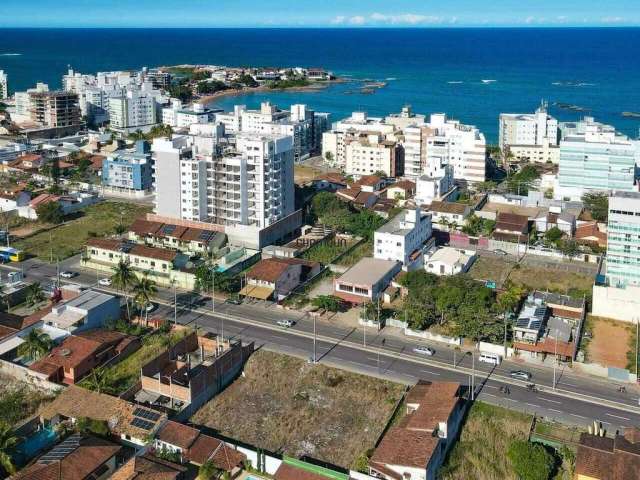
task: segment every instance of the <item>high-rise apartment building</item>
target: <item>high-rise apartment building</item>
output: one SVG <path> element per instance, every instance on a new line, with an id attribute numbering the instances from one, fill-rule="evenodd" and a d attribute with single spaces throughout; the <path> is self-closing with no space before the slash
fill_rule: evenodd
<path id="1" fill-rule="evenodd" d="M 9 95 L 8 90 L 8 75 L 2 70 L 0 70 L 0 100 L 2 100 L 7 99 Z"/>
<path id="2" fill-rule="evenodd" d="M 108 105 L 109 118 L 111 123 L 112 128 L 126 132 L 130 132 L 157 124 L 156 109 L 156 102 L 154 96 L 146 92 L 129 90 L 121 95 L 109 98 Z"/>
<path id="3" fill-rule="evenodd" d="M 429 165 L 452 165 L 455 179 L 472 183 L 485 181 L 486 175 L 486 143 L 484 135 L 476 127 L 462 124 L 458 121 L 448 119 L 444 113 L 432 114 L 424 132 L 426 136 L 426 155 L 425 168 L 429 169 Z"/>
<path id="4" fill-rule="evenodd" d="M 78 126 L 82 124 L 81 113 L 78 102 L 78 95 L 74 93 L 62 91 L 45 91 L 41 92 L 33 92 L 29 93 L 29 107 L 31 120 L 48 128 L 57 128 Z"/>
<path id="5" fill-rule="evenodd" d="M 640 192 L 613 192 L 609 199 L 609 207 L 607 237 L 606 275 L 610 283 L 616 285 L 631 285 L 640 286 Z"/>
<path id="6" fill-rule="evenodd" d="M 637 169 L 636 164 L 640 154 L 640 144 L 615 131 L 614 127 L 596 122 L 590 117 L 581 122 L 567 124 L 566 130 L 563 129 L 563 138 L 560 143 L 560 160 L 558 180 L 559 186 L 556 197 L 561 198 L 580 199 L 585 192 L 594 191 L 637 191 Z"/>
<path id="7" fill-rule="evenodd" d="M 362 133 L 351 135 L 345 139 L 345 173 L 357 177 L 379 173 L 384 173 L 384 176 L 391 177 L 401 176 L 403 173 L 404 160 L 402 147 L 396 141 L 386 140 L 384 136 L 378 133 Z"/>
<path id="8" fill-rule="evenodd" d="M 189 135 L 176 135 L 171 139 L 155 139 L 152 148 L 154 160 L 154 179 L 156 194 L 155 211 L 157 215 L 191 221 L 212 223 L 224 228 L 229 237 L 248 246 L 259 246 L 263 241 L 260 232 L 273 226 L 294 213 L 293 150 L 293 138 L 288 136 L 254 133 L 240 133 L 231 139 L 222 135 L 223 125 L 197 125 L 192 125 Z"/>

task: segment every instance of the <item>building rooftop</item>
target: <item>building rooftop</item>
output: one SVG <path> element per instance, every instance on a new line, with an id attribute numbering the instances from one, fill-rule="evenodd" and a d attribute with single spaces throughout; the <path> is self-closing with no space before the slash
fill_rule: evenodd
<path id="1" fill-rule="evenodd" d="M 116 397 L 92 391 L 73 385 L 65 389 L 52 401 L 42 406 L 39 411 L 40 416 L 46 420 L 50 420 L 59 415 L 63 417 L 76 419 L 82 417 L 86 417 L 107 422 L 112 432 L 117 435 L 129 435 L 133 438 L 142 439 L 155 432 L 160 425 L 166 421 L 166 415 L 146 408 L 141 407 Z"/>
<path id="2" fill-rule="evenodd" d="M 116 444 L 104 439 L 83 434 L 75 433 L 58 444 L 44 454 L 33 464 L 22 470 L 12 477 L 13 480 L 59 480 L 92 478 L 95 471 L 119 452 L 123 448 Z"/>
<path id="3" fill-rule="evenodd" d="M 448 265 L 453 265 L 461 263 L 465 263 L 472 257 L 459 250 L 452 247 L 443 247 L 438 249 L 424 261 L 433 262 L 440 262 L 444 263 Z"/>
<path id="4" fill-rule="evenodd" d="M 640 428 L 627 428 L 622 435 L 617 435 L 613 438 L 599 436 L 586 433 L 581 435 L 577 451 L 575 467 L 575 473 L 580 477 L 613 480 L 637 480 L 640 469 Z"/>
<path id="5" fill-rule="evenodd" d="M 340 282 L 356 284 L 370 285 L 376 283 L 397 266 L 400 262 L 377 259 L 370 257 L 364 257 L 341 276 L 339 278 Z"/>
<path id="6" fill-rule="evenodd" d="M 469 206 L 464 204 L 449 202 L 433 201 L 428 208 L 428 210 L 440 213 L 447 213 L 463 215 L 469 211 Z"/>
<path id="7" fill-rule="evenodd" d="M 148 453 L 141 456 L 134 456 L 111 476 L 111 480 L 175 480 L 181 477 L 187 471 L 186 467 L 161 459 Z"/>

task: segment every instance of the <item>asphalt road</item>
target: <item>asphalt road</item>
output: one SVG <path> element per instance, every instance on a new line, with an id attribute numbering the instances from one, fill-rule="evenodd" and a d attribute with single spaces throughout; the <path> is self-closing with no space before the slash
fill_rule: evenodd
<path id="1" fill-rule="evenodd" d="M 316 357 L 321 363 L 409 384 L 419 379 L 442 381 L 456 381 L 466 385 L 471 385 L 472 372 L 475 372 L 475 397 L 486 402 L 536 414 L 570 424 L 585 425 L 597 420 L 610 430 L 631 426 L 640 426 L 639 391 L 634 387 L 628 385 L 625 392 L 618 392 L 618 385 L 605 379 L 573 374 L 565 365 L 556 369 L 556 385 L 553 389 L 553 369 L 505 361 L 498 367 L 481 363 L 469 352 L 457 351 L 436 343 L 420 342 L 373 329 L 350 329 L 319 319 L 316 323 Z M 161 288 L 158 294 L 158 306 L 154 314 L 176 319 L 178 323 L 192 325 L 228 337 L 257 342 L 255 346 L 290 354 L 307 359 L 313 356 L 314 320 L 301 312 L 283 310 L 273 305 L 260 302 L 235 306 L 217 302 L 213 313 L 211 300 L 192 293 L 176 292 L 177 306 L 174 305 L 174 291 Z M 56 278 L 56 266 L 31 260 L 17 264 L 0 266 L 0 273 L 18 269 L 25 272 L 28 280 L 35 280 L 47 284 Z M 95 287 L 98 279 L 104 276 L 91 271 L 83 271 L 74 266 L 79 258 L 72 258 L 60 263 L 60 270 L 70 269 L 80 273 L 74 278 L 63 282 Z M 528 391 L 526 382 L 511 378 L 508 372 L 521 369 L 530 372 L 538 391 Z M 434 357 L 425 357 L 414 353 L 413 349 L 418 343 L 428 345 L 436 350 Z M 295 320 L 295 325 L 288 329 L 277 326 L 276 321 L 284 318 Z M 509 386 L 510 394 L 501 393 L 500 387 Z"/>

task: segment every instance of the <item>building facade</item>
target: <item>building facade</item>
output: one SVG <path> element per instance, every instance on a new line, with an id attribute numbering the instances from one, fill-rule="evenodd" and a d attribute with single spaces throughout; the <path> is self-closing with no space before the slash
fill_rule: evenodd
<path id="1" fill-rule="evenodd" d="M 8 75 L 2 70 L 0 70 L 0 100 L 2 100 L 7 99 L 9 95 L 8 88 Z"/>
<path id="2" fill-rule="evenodd" d="M 559 139 L 559 128 L 557 119 L 547 113 L 547 106 L 544 102 L 533 114 L 513 114 L 509 113 L 500 115 L 499 136 L 499 146 L 503 152 L 511 151 L 515 158 L 519 158 L 514 151 L 514 148 L 521 147 L 541 147 L 557 146 Z"/>
<path id="3" fill-rule="evenodd" d="M 640 148 L 638 143 L 615 131 L 613 127 L 596 122 L 588 118 L 568 134 L 563 133 L 563 139 L 560 143 L 560 161 L 558 179 L 559 187 L 556 197 L 575 199 L 579 200 L 584 193 L 592 191 L 637 191 L 636 178 L 637 180 L 636 163 L 640 156 Z"/>
<path id="4" fill-rule="evenodd" d="M 389 260 L 401 262 L 404 270 L 410 270 L 422 266 L 423 248 L 432 233 L 430 214 L 422 213 L 420 208 L 413 210 L 405 210 L 374 232 L 374 259 Z"/>
<path id="5" fill-rule="evenodd" d="M 102 185 L 121 190 L 125 190 L 146 191 L 151 190 L 153 183 L 153 174 L 151 153 L 146 142 L 139 142 L 134 151 L 116 152 L 105 159 L 102 166 Z"/>

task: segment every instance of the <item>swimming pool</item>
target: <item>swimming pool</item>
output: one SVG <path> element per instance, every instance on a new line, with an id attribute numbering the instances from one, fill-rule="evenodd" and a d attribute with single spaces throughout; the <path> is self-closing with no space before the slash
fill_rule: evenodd
<path id="1" fill-rule="evenodd" d="M 14 456 L 17 464 L 24 464 L 41 452 L 52 446 L 57 441 L 58 435 L 52 427 L 46 427 L 37 431 L 28 437 L 22 442 L 16 446 L 16 452 Z"/>

